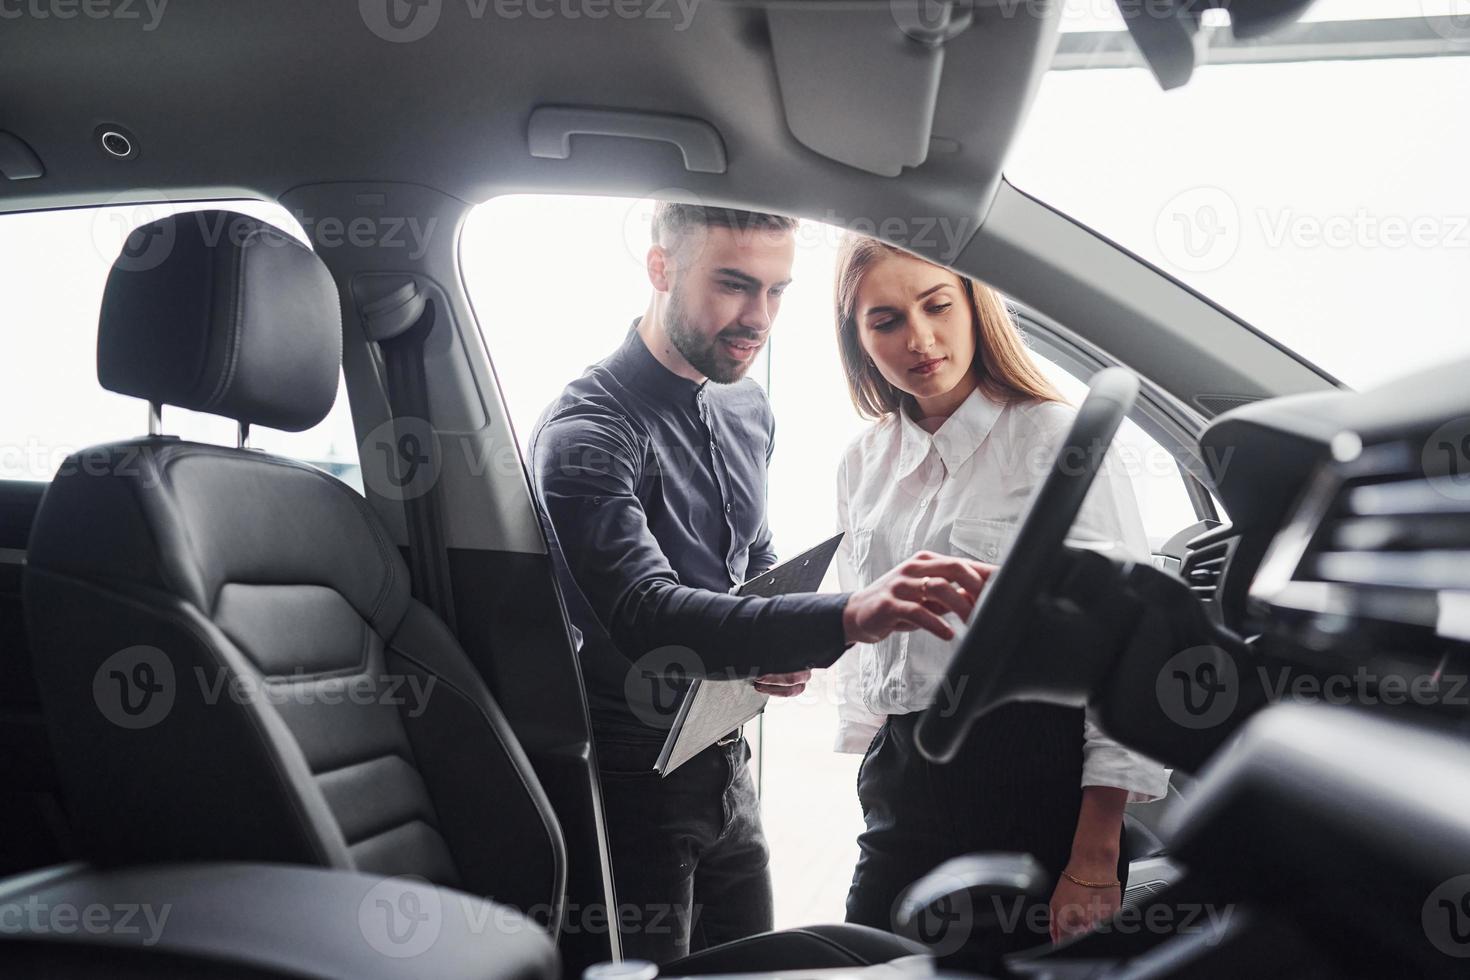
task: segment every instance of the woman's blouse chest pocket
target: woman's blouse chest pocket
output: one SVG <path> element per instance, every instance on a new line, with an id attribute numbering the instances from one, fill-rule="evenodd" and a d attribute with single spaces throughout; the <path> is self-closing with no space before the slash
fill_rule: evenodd
<path id="1" fill-rule="evenodd" d="M 1017 531 L 1017 521 L 970 518 L 956 518 L 953 523 L 948 536 L 949 550 L 953 554 L 966 556 L 994 565 L 1000 565 L 1009 554 Z"/>

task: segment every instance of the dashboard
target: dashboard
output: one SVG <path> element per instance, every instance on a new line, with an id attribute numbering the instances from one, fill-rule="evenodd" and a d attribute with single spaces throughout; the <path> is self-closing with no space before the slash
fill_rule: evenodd
<path id="1" fill-rule="evenodd" d="M 1200 438 L 1201 453 L 1232 522 L 1190 540 L 1180 572 L 1217 621 L 1242 637 L 1253 638 L 1262 654 L 1306 669 L 1339 672 L 1349 668 L 1375 683 L 1389 677 L 1432 684 L 1464 674 L 1470 663 L 1470 384 L 1470 361 L 1437 367 L 1364 392 L 1338 391 L 1286 397 L 1244 406 L 1217 417 Z"/>

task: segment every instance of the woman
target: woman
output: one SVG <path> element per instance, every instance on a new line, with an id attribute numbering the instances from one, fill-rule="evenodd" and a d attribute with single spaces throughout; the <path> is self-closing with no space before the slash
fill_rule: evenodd
<path id="1" fill-rule="evenodd" d="M 967 953 L 985 958 L 1082 931 L 1118 909 L 1128 862 L 1120 847 L 1124 804 L 1163 796 L 1167 783 L 1163 767 L 1108 740 L 1080 709 L 1038 704 L 1010 704 L 978 721 L 956 760 L 938 767 L 918 756 L 912 736 L 919 711 L 960 693 L 943 688 L 945 669 L 965 627 L 950 642 L 914 631 L 850 650 L 836 665 L 841 692 L 838 751 L 866 752 L 857 783 L 866 824 L 847 907 L 848 920 L 892 930 L 896 902 L 905 887 L 952 856 L 981 851 L 1031 852 L 1057 883 L 1046 907 L 975 909 L 978 914 L 998 914 L 1004 927 L 969 937 Z M 1002 299 L 991 288 L 872 239 L 849 236 L 838 257 L 836 295 L 839 343 L 851 395 L 861 414 L 877 419 L 847 450 L 838 476 L 838 515 L 844 538 L 838 561 L 843 590 L 856 589 L 916 549 L 965 555 L 1001 564 L 1031 491 L 1045 475 L 1074 414 L 1032 362 Z M 1149 553 L 1129 481 L 1103 467 L 1071 535 L 1107 541 L 1143 557 Z"/>

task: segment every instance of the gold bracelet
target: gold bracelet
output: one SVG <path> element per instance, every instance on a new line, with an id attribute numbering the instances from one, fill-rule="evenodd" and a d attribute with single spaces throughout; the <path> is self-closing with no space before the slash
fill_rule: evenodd
<path id="1" fill-rule="evenodd" d="M 1062 875 L 1072 882 L 1080 886 L 1090 888 L 1104 888 L 1120 886 L 1120 881 L 1116 879 L 1108 882 L 1095 882 L 1082 879 L 1063 869 Z"/>

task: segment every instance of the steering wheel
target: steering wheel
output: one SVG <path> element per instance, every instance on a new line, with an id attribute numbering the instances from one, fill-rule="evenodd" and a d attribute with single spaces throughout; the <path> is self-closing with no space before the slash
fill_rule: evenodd
<path id="1" fill-rule="evenodd" d="M 965 638 L 950 661 L 943 690 L 955 693 L 952 701 L 933 704 L 922 713 L 916 725 L 915 742 L 922 756 L 935 763 L 946 763 L 955 756 L 974 722 L 1005 703 L 1021 700 L 1060 700 L 1047 695 L 1050 678 L 1067 677 L 1066 650 L 1020 649 L 1040 599 L 1046 594 L 1065 558 L 1065 540 L 1125 416 L 1131 410 L 1139 390 L 1138 378 L 1123 368 L 1109 368 L 1097 373 L 1048 474 L 1033 497 L 1007 557 L 986 583 Z M 1070 696 L 1061 703 L 1080 703 Z"/>

